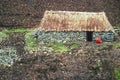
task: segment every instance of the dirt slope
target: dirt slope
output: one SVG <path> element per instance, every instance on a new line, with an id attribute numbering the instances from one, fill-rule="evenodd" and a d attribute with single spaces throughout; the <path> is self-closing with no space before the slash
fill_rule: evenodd
<path id="1" fill-rule="evenodd" d="M 0 68 L 0 80 L 114 80 L 114 63 L 113 54 L 108 50 L 112 48 L 110 48 L 101 50 L 102 51 L 98 51 L 92 48 L 92 51 L 90 47 L 86 48 L 84 47 L 82 50 L 81 48 L 75 52 L 71 52 L 71 54 L 67 53 L 59 54 L 60 55 L 50 54 L 39 53 L 41 54 L 34 56 L 36 55 L 28 55 L 24 56 L 21 60 L 16 62 L 15 64 L 10 67 L 3 68 L 5 69 Z"/>
<path id="2" fill-rule="evenodd" d="M 45 10 L 61 10 L 78 11 L 104 11 L 106 12 L 109 19 L 112 25 L 120 25 L 120 8 L 119 6 L 120 0 L 89 0 L 2 0 L 0 3 L 0 27 L 29 27 L 33 27 L 39 24 L 43 15 Z"/>

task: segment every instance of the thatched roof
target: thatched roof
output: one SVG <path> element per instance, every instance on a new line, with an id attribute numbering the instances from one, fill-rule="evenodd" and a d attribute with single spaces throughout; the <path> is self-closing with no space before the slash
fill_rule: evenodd
<path id="1" fill-rule="evenodd" d="M 48 31 L 71 31 L 69 30 L 76 31 L 107 31 L 111 30 L 114 31 L 106 16 L 104 12 L 81 12 L 65 11 L 45 11 L 43 18 L 40 25 L 38 29 Z"/>

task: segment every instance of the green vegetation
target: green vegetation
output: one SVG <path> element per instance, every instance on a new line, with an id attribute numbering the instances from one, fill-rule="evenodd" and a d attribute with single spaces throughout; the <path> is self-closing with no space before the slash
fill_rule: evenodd
<path id="1" fill-rule="evenodd" d="M 120 48 L 120 43 L 114 42 L 111 44 L 116 48 Z"/>
<path id="2" fill-rule="evenodd" d="M 60 42 L 61 43 L 54 42 L 50 42 L 39 46 L 38 43 L 38 39 L 30 37 L 37 31 L 29 30 L 27 30 L 23 28 L 19 28 L 21 29 L 10 29 L 12 30 L 5 29 L 1 31 L 1 35 L 4 37 L 7 37 L 7 34 L 11 33 L 20 32 L 22 33 L 25 32 L 25 45 L 27 46 L 24 47 L 26 51 L 27 50 L 30 51 L 28 50 L 35 51 L 33 50 L 38 51 L 42 51 L 42 48 L 47 47 L 48 48 L 52 48 L 49 50 L 53 49 L 52 52 L 60 53 L 68 51 L 71 49 L 78 48 L 79 47 L 79 43 L 77 42 L 68 42 L 64 43 Z"/>
<path id="3" fill-rule="evenodd" d="M 72 44 L 71 47 L 71 49 L 78 48 L 79 46 L 79 44 Z"/>
<path id="4" fill-rule="evenodd" d="M 34 31 L 28 31 L 25 36 L 25 41 L 26 45 L 25 49 L 30 50 L 31 50 L 37 47 L 37 42 L 38 42 L 36 38 L 31 38 L 32 34 L 33 36 Z"/>
<path id="5" fill-rule="evenodd" d="M 71 41 L 72 42 L 68 42 L 64 43 L 65 45 L 71 49 L 77 48 L 81 46 L 80 44 L 82 44 L 76 41 L 75 42 Z"/>
<path id="6" fill-rule="evenodd" d="M 80 44 L 77 42 L 65 42 L 67 43 L 58 42 L 60 43 L 56 42 L 50 42 L 47 44 L 45 44 L 41 46 L 45 46 L 53 48 L 53 52 L 60 53 L 70 51 L 72 49 L 80 47 Z"/>
<path id="7" fill-rule="evenodd" d="M 22 32 L 27 32 L 27 30 L 23 28 L 19 28 L 21 29 L 9 29 L 11 30 L 5 29 L 0 32 L 0 42 L 6 38 L 8 37 L 7 34 L 17 32 L 15 33 L 19 32 L 24 33 Z"/>
<path id="8" fill-rule="evenodd" d="M 23 33 L 21 32 L 26 32 L 27 30 L 23 28 L 18 28 L 20 29 L 13 29 L 7 30 L 9 29 L 2 30 L 2 33 L 7 34 L 8 33 L 19 32 Z"/>
<path id="9" fill-rule="evenodd" d="M 26 42 L 25 50 L 36 50 L 34 49 L 38 50 L 42 50 L 37 48 L 41 47 L 39 48 L 44 47 L 51 48 L 54 49 L 50 51 L 57 53 L 62 53 L 68 51 L 72 50 L 70 49 L 79 48 L 81 46 L 79 42 L 65 42 L 67 43 L 58 42 L 60 43 L 56 42 L 50 42 L 45 44 L 41 44 L 39 47 L 38 42 L 39 41 L 35 38 L 31 38 L 31 36 L 37 31 L 22 29 L 16 29 L 8 30 L 6 29 L 0 32 L 0 43 L 1 41 L 1 37 L 2 39 L 2 40 L 6 38 L 8 33 L 19 32 L 23 33 L 24 31 L 25 33 L 25 44 Z M 18 60 L 19 58 L 16 53 L 16 50 L 13 48 L 3 48 L 5 49 L 0 49 L 0 66 L 4 66 L 2 65 L 8 66 L 12 65 L 14 60 Z M 120 69 L 116 69 L 115 72 L 115 76 L 116 80 L 120 80 Z M 109 46 L 102 45 L 98 47 L 95 48 L 99 50 L 100 50 L 108 48 Z M 114 42 L 112 42 L 112 45 L 116 48 L 120 48 L 120 43 Z M 88 47 L 90 47 L 89 45 Z"/>
<path id="10" fill-rule="evenodd" d="M 7 34 L 12 33 L 27 33 L 25 35 L 25 39 L 26 45 L 25 49 L 28 49 L 29 50 L 37 46 L 37 42 L 36 44 L 37 40 L 36 38 L 31 38 L 31 34 L 32 35 L 34 31 L 30 30 L 27 30 L 23 28 L 18 28 L 20 29 L 9 29 L 11 30 L 5 29 L 0 32 L 0 34 L 2 37 L 0 37 L 1 38 L 0 41 L 0 43 L 3 39 L 4 38 L 8 37 L 7 36 Z"/>
<path id="11" fill-rule="evenodd" d="M 120 69 L 116 69 L 115 72 L 115 76 L 116 80 L 120 80 Z"/>
<path id="12" fill-rule="evenodd" d="M 54 49 L 54 52 L 60 52 L 60 53 L 64 52 L 69 51 L 69 48 L 68 47 L 64 45 L 65 44 L 61 42 L 61 43 L 54 42 L 50 42 L 50 43 L 44 45 L 44 46 L 51 47 Z"/>
<path id="13" fill-rule="evenodd" d="M 7 38 L 7 35 L 4 33 L 0 32 L 0 43 Z"/>

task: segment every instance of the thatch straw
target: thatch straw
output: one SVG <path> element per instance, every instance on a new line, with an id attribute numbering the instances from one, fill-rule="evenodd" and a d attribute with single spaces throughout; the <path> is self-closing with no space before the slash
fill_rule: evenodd
<path id="1" fill-rule="evenodd" d="M 110 31 L 110 30 L 114 31 L 114 30 L 108 20 L 104 12 L 81 12 L 65 11 L 45 11 L 45 13 L 40 25 L 38 29 L 48 31 L 72 31 L 70 30 L 75 31 Z"/>

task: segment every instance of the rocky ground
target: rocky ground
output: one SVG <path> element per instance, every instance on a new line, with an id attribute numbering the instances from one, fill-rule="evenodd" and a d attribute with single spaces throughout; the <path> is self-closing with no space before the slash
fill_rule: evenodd
<path id="1" fill-rule="evenodd" d="M 100 44 L 96 44 L 95 41 L 91 42 L 87 42 L 83 40 L 79 41 L 76 48 L 71 48 L 71 45 L 72 42 L 67 43 L 66 46 L 67 47 L 72 49 L 64 52 L 58 52 L 50 51 L 52 52 L 40 51 L 33 51 L 32 53 L 29 51 L 27 51 L 23 48 L 26 46 L 25 41 L 25 33 L 9 33 L 7 39 L 1 41 L 0 46 L 0 61 L 3 61 L 3 59 L 6 63 L 6 66 L 1 65 L 0 67 L 0 80 L 115 80 L 114 71 L 116 68 L 120 68 L 120 45 L 118 45 L 120 41 L 120 39 L 118 39 L 114 42 L 104 42 L 104 41 Z M 1 55 L 5 55 L 7 57 L 1 57 Z M 9 63 L 10 59 L 12 63 Z M 1 62 L 0 62 L 0 64 L 3 63 Z"/>
<path id="2" fill-rule="evenodd" d="M 114 80 L 114 69 L 120 67 L 120 53 L 120 49 L 118 49 L 114 47 L 109 43 L 96 44 L 92 42 L 91 43 L 85 42 L 81 43 L 82 46 L 77 49 L 73 49 L 73 50 L 67 52 L 56 54 L 52 53 L 48 53 L 40 52 L 36 54 L 31 54 L 27 53 L 27 54 L 22 56 L 21 60 L 15 61 L 15 62 L 12 66 L 8 67 L 0 67 L 0 80 Z"/>

